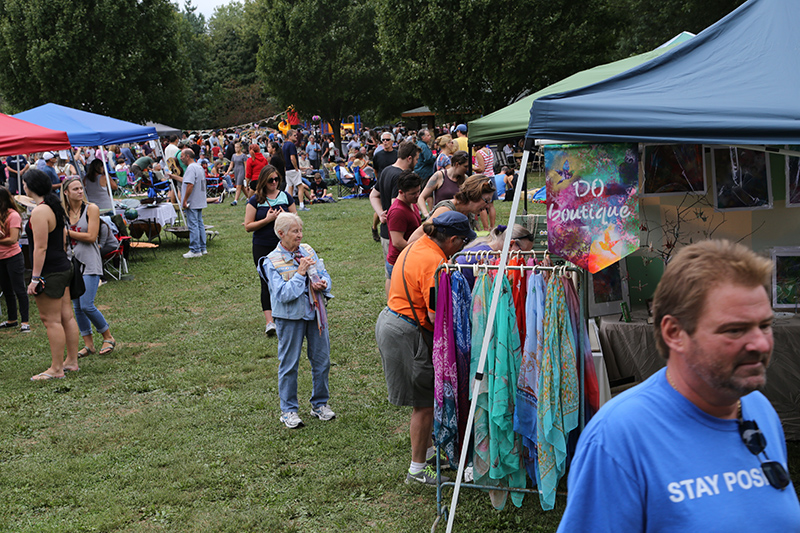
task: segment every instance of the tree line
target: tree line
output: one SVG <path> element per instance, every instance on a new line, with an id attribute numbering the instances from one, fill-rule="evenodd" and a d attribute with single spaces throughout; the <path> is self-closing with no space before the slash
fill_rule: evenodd
<path id="1" fill-rule="evenodd" d="M 186 129 L 219 127 L 261 120 L 293 105 L 303 117 L 318 115 L 335 126 L 348 115 L 359 114 L 372 124 L 396 120 L 404 109 L 425 105 L 443 116 L 458 113 L 489 113 L 580 70 L 653 49 L 682 31 L 700 32 L 742 4 L 744 0 L 396 0 L 237 0 L 216 9 L 209 21 L 188 0 L 180 7 L 165 0 L 3 0 L 0 4 L 0 110 L 8 114 L 52 102 L 135 122 L 151 120 Z"/>

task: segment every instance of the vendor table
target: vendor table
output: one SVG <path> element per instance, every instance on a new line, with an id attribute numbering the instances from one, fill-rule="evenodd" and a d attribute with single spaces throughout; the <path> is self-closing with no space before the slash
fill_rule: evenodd
<path id="1" fill-rule="evenodd" d="M 139 215 L 138 219 L 155 221 L 163 226 L 171 225 L 175 223 L 177 219 L 177 215 L 172 203 L 163 203 L 151 206 L 140 206 L 137 210 Z"/>
<path id="2" fill-rule="evenodd" d="M 794 315 L 790 318 L 777 318 L 773 325 L 774 349 L 771 364 L 767 372 L 767 384 L 763 392 L 771 402 L 781 418 L 787 440 L 800 440 L 800 365 L 800 317 Z M 600 338 L 610 381 L 632 376 L 638 381 L 643 381 L 664 366 L 666 362 L 658 353 L 653 335 L 654 326 L 641 319 L 628 323 L 619 321 L 618 317 L 602 317 L 600 329 Z"/>

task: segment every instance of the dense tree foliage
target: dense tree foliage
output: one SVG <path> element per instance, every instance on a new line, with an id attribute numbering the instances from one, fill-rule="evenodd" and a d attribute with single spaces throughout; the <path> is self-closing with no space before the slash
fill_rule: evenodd
<path id="1" fill-rule="evenodd" d="M 189 71 L 188 66 L 182 62 L 177 39 L 177 14 L 168 0 L 49 0 L 45 2 L 32 2 L 28 0 L 3 0 L 0 4 L 0 63 L 3 67 L 3 74 L 0 78 L 0 91 L 11 110 L 23 110 L 50 102 L 138 122 L 148 119 L 168 121 L 175 119 L 188 94 L 185 80 Z"/>
<path id="2" fill-rule="evenodd" d="M 376 46 L 377 32 L 373 2 L 346 0 L 259 0 L 261 27 L 261 47 L 259 51 L 257 71 L 264 81 L 269 93 L 286 105 L 291 104 L 304 116 L 318 114 L 330 123 L 338 136 L 340 118 L 391 101 L 385 97 L 393 91 L 390 69 L 384 64 Z"/>
<path id="3" fill-rule="evenodd" d="M 605 1 L 594 0 L 399 0 L 378 3 L 381 50 L 386 61 L 397 66 L 397 81 L 410 89 L 418 99 L 438 111 L 463 110 L 490 112 L 503 106 L 529 91 L 556 81 L 576 71 L 606 61 L 615 44 L 616 26 L 613 13 Z"/>
<path id="4" fill-rule="evenodd" d="M 585 68 L 655 48 L 683 30 L 699 32 L 742 4 L 744 0 L 424 0 L 236 0 L 217 8 L 209 21 L 188 0 L 178 9 L 167 0 L 0 0 L 0 107 L 9 113 L 51 102 L 139 122 L 150 119 L 183 128 L 195 129 L 235 125 L 264 119 L 293 104 L 304 119 L 317 113 L 332 124 L 357 113 L 377 122 L 391 122 L 402 110 L 425 104 L 441 114 L 467 111 L 486 113 Z"/>
<path id="5" fill-rule="evenodd" d="M 623 0 L 617 10 L 622 23 L 618 41 L 621 57 L 645 52 L 653 49 L 683 31 L 688 31 L 696 34 L 719 20 L 742 4 L 746 0 L 704 0 L 700 1 L 672 0 Z"/>

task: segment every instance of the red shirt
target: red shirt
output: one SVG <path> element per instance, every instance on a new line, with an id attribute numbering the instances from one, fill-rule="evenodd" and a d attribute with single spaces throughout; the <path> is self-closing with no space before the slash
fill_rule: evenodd
<path id="1" fill-rule="evenodd" d="M 417 204 L 410 206 L 399 199 L 395 199 L 387 213 L 387 225 L 391 241 L 391 231 L 402 232 L 404 239 L 408 240 L 411 235 L 421 224 L 421 220 Z M 394 265 L 401 251 L 390 242 L 387 258 L 389 264 Z"/>

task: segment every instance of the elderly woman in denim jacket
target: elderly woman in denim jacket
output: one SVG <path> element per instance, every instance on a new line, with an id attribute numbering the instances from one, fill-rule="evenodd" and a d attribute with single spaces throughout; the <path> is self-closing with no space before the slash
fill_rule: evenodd
<path id="1" fill-rule="evenodd" d="M 330 349 L 327 320 L 325 309 L 325 300 L 330 297 L 331 279 L 322 262 L 310 246 L 302 243 L 302 220 L 296 214 L 283 212 L 275 219 L 274 230 L 281 240 L 275 249 L 259 262 L 259 274 L 268 281 L 273 315 L 277 328 L 279 365 L 279 390 L 281 414 L 280 420 L 290 429 L 301 427 L 303 423 L 298 414 L 297 387 L 297 374 L 304 336 L 307 340 L 307 354 L 312 368 L 313 390 L 310 401 L 312 405 L 311 414 L 324 421 L 333 419 L 336 415 L 327 405 L 329 398 L 328 376 L 330 365 Z"/>

